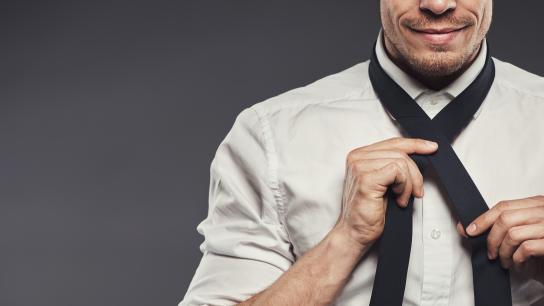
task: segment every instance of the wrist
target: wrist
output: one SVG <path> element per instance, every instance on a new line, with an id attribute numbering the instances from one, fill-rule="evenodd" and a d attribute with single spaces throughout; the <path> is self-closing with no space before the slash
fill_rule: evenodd
<path id="1" fill-rule="evenodd" d="M 354 254 L 361 257 L 372 244 L 372 242 L 362 241 L 358 239 L 353 229 L 347 225 L 343 223 L 338 223 L 332 229 L 329 234 L 331 240 L 334 247 L 338 248 L 350 254 Z"/>

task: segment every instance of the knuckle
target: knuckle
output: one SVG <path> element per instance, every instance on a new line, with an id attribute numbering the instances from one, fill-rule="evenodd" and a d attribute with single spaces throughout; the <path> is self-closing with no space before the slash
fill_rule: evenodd
<path id="1" fill-rule="evenodd" d="M 394 162 L 390 163 L 387 165 L 393 168 L 392 169 L 395 171 L 393 172 L 399 173 L 401 171 L 401 167 L 399 166 L 400 165 Z"/>
<path id="2" fill-rule="evenodd" d="M 512 223 L 512 214 L 508 212 L 502 212 L 499 216 L 497 221 L 498 225 L 503 227 L 506 226 L 507 226 Z"/>
<path id="3" fill-rule="evenodd" d="M 497 209 L 502 210 L 508 209 L 509 205 L 509 202 L 507 201 L 499 201 L 496 205 Z"/>
<path id="4" fill-rule="evenodd" d="M 402 170 L 407 170 L 408 168 L 408 164 L 406 160 L 401 158 L 395 158 L 395 161 Z"/>
<path id="5" fill-rule="evenodd" d="M 362 162 L 354 162 L 350 165 L 350 169 L 352 173 L 357 174 L 362 173 L 363 171 L 364 163 Z"/>
<path id="6" fill-rule="evenodd" d="M 349 165 L 355 161 L 357 152 L 357 149 L 353 149 L 347 154 L 346 159 L 346 164 Z"/>
<path id="7" fill-rule="evenodd" d="M 353 175 L 355 175 L 361 172 L 363 164 L 361 161 L 351 161 L 353 162 L 349 162 L 346 167 L 347 167 L 348 171 Z"/>
<path id="8" fill-rule="evenodd" d="M 519 242 L 519 237 L 518 230 L 513 228 L 510 228 L 507 232 L 505 238 L 509 244 L 514 245 L 518 244 Z"/>
<path id="9" fill-rule="evenodd" d="M 526 241 L 522 243 L 519 248 L 520 250 L 526 258 L 527 257 L 533 255 L 535 250 L 534 245 L 531 241 Z"/>

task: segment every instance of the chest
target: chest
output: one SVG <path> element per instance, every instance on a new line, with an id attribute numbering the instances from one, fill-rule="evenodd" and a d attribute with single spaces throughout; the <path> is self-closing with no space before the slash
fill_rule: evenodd
<path id="1" fill-rule="evenodd" d="M 393 137 L 403 136 L 402 131 L 385 112 L 352 111 L 328 111 L 326 116 L 310 116 L 299 123 L 287 138 L 289 142 L 279 154 L 280 161 L 278 171 L 280 186 L 285 196 L 285 221 L 296 255 L 300 256 L 321 241 L 334 225 L 341 210 L 346 156 L 352 149 Z M 538 120 L 530 118 L 510 117 L 490 112 L 481 115 L 466 127 L 452 145 L 456 153 L 490 207 L 502 200 L 522 198 L 544 193 L 544 125 Z M 430 195 L 437 205 L 444 205 L 447 201 L 443 193 L 436 192 Z"/>

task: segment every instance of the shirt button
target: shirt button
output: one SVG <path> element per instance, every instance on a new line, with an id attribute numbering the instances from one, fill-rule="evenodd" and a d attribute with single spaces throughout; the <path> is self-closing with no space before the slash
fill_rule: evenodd
<path id="1" fill-rule="evenodd" d="M 436 240 L 440 238 L 441 234 L 441 231 L 437 229 L 433 229 L 430 234 L 432 239 Z"/>

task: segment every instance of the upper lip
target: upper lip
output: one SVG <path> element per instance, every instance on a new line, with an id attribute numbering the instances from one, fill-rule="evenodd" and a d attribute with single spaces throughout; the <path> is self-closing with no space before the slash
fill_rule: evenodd
<path id="1" fill-rule="evenodd" d="M 419 29 L 413 28 L 414 31 L 421 32 L 429 34 L 444 34 L 460 30 L 464 28 L 464 26 L 462 27 L 456 27 L 436 28 L 425 28 Z"/>

